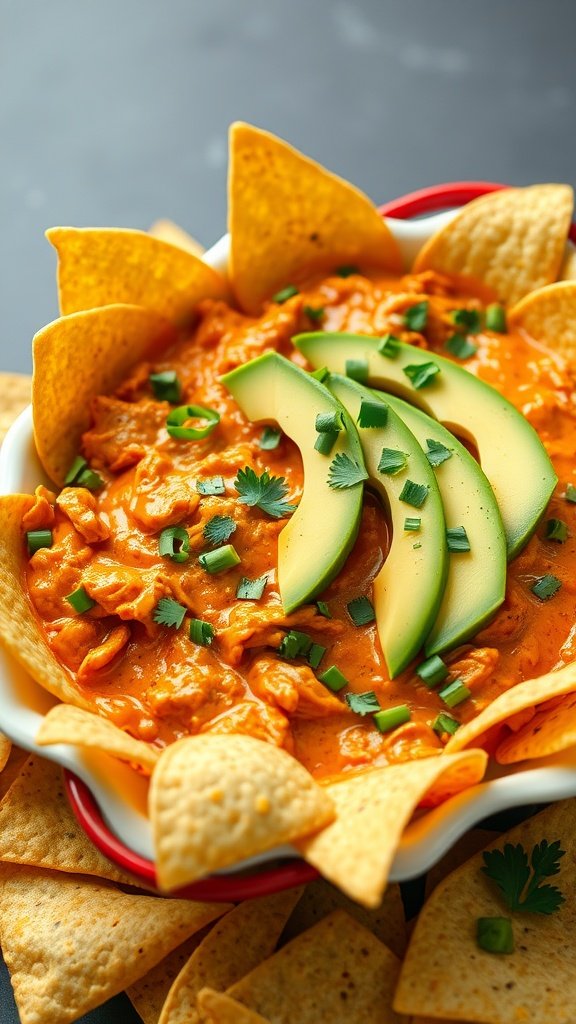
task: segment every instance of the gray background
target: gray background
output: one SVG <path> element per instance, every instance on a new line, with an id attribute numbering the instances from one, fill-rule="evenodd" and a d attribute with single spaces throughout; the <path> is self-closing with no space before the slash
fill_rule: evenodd
<path id="1" fill-rule="evenodd" d="M 29 371 L 31 335 L 56 315 L 55 258 L 42 232 L 53 224 L 147 227 L 157 216 L 173 217 L 207 245 L 225 229 L 226 132 L 229 122 L 240 117 L 273 130 L 364 189 L 379 203 L 426 184 L 463 178 L 482 178 L 520 184 L 535 181 L 576 181 L 576 4 L 569 0 L 204 0 L 0 0 L 0 370 Z M 129 1024 L 136 1020 L 123 996 L 85 1019 L 93 1024 Z M 17 1023 L 6 975 L 0 975 L 0 1024 Z"/>

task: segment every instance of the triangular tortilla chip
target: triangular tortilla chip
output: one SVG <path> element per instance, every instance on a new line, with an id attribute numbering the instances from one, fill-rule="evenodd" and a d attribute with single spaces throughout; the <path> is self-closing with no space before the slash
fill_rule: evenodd
<path id="1" fill-rule="evenodd" d="M 2 440 L 14 420 L 30 402 L 31 394 L 31 378 L 26 375 L 1 373 L 0 378 L 0 393 L 2 397 L 0 412 L 0 441 Z"/>
<path id="2" fill-rule="evenodd" d="M 134 364 L 156 349 L 160 349 L 175 340 L 175 332 L 166 319 L 153 311 L 130 305 L 114 305 L 60 318 L 43 328 L 34 337 L 33 413 L 36 449 L 46 473 L 60 486 L 79 450 L 82 433 L 90 427 L 90 404 L 95 396 L 112 392 Z"/>
<path id="3" fill-rule="evenodd" d="M 227 991 L 230 996 L 277 1024 L 315 1024 L 319 1021 L 331 1021 L 341 1024 L 356 1024 L 360 1021 L 395 1024 L 399 1019 L 390 1006 L 400 964 L 394 955 L 368 931 L 343 911 L 338 910 L 293 940 Z"/>
<path id="4" fill-rule="evenodd" d="M 8 761 L 0 774 L 0 801 L 2 801 L 18 777 L 24 765 L 29 757 L 29 752 L 22 749 L 14 745 L 12 745 Z"/>
<path id="5" fill-rule="evenodd" d="M 576 360 L 576 281 L 560 281 L 527 295 L 508 312 L 508 323 L 511 329 L 522 329 L 535 339 L 546 344 L 549 348 L 565 358 L 572 360 Z"/>
<path id="6" fill-rule="evenodd" d="M 173 949 L 195 932 L 230 909 L 229 905 L 164 899 L 149 896 L 127 895 L 104 883 L 97 884 L 83 878 L 29 868 L 6 866 L 0 872 L 3 882 L 0 898 L 0 915 L 2 923 L 2 949 L 9 971 L 22 1024 L 68 1024 L 124 989 L 148 971 Z"/>
<path id="7" fill-rule="evenodd" d="M 209 932 L 212 925 L 208 925 L 172 952 L 146 974 L 127 989 L 126 994 L 141 1018 L 144 1024 L 158 1024 L 164 1003 L 174 981 L 197 948 Z"/>
<path id="8" fill-rule="evenodd" d="M 161 1014 L 159 1024 L 201 1024 L 201 1018 L 196 1008 L 196 1000 L 200 991 L 205 987 L 227 989 L 273 953 L 286 921 L 302 893 L 302 889 L 294 889 L 289 891 L 242 903 L 219 921 L 193 953 L 190 959 L 172 985 Z"/>
<path id="9" fill-rule="evenodd" d="M 496 759 L 499 764 L 512 764 L 524 760 L 549 756 L 567 749 L 576 746 L 576 694 L 572 693 L 555 703 L 554 707 L 544 709 L 536 714 L 523 728 L 507 737 L 496 749 Z"/>
<path id="10" fill-rule="evenodd" d="M 453 273 L 482 282 L 491 288 L 498 299 L 510 303 L 518 302 L 523 296 L 556 280 L 562 263 L 573 208 L 573 192 L 570 186 L 561 184 L 540 184 L 522 188 L 504 189 L 481 197 L 465 205 L 454 218 L 427 241 L 416 257 L 414 271 L 434 270 L 443 273 Z"/>
<path id="11" fill-rule="evenodd" d="M 201 990 L 198 1001 L 198 1006 L 203 1015 L 203 1019 L 212 1024 L 269 1024 L 267 1019 L 244 1006 L 225 993 L 215 991 L 209 988 Z"/>
<path id="12" fill-rule="evenodd" d="M 181 227 L 170 219 L 158 219 L 151 226 L 148 233 L 154 237 L 193 254 L 194 256 L 201 257 L 205 251 L 205 247 Z"/>
<path id="13" fill-rule="evenodd" d="M 559 862 L 560 871 L 550 880 L 564 894 L 565 902 L 553 914 L 512 913 L 503 902 L 498 887 L 482 872 L 483 860 L 481 852 L 460 867 L 435 889 L 418 918 L 401 972 L 393 1006 L 400 1012 L 503 1024 L 521 1021 L 528 1024 L 572 1024 L 576 999 L 576 963 L 574 955 L 574 936 L 576 928 L 576 799 L 554 805 L 502 836 L 487 849 L 503 849 L 505 843 L 521 843 L 530 856 L 535 845 L 546 839 L 550 843 L 559 839 L 565 855 Z M 480 950 L 476 942 L 476 922 L 478 917 L 511 916 L 516 950 L 509 955 L 496 955 Z"/>
<path id="14" fill-rule="evenodd" d="M 242 122 L 232 124 L 230 135 L 229 202 L 230 257 L 229 274 L 233 289 L 242 309 L 257 314 L 263 301 L 287 285 L 297 283 L 305 275 L 318 270 L 333 271 L 341 265 L 379 266 L 400 274 L 402 262 L 396 241 L 372 202 L 358 189 L 325 169 L 274 135 Z"/>
<path id="15" fill-rule="evenodd" d="M 35 738 L 37 744 L 43 746 L 66 743 L 98 750 L 138 767 L 146 774 L 150 774 L 158 760 L 160 751 L 144 741 L 134 738 L 110 721 L 92 712 L 66 704 L 60 704 L 49 710 L 43 720 Z"/>
<path id="16" fill-rule="evenodd" d="M 461 760 L 443 755 L 372 770 L 329 785 L 326 789 L 336 809 L 336 820 L 316 835 L 297 844 L 306 860 L 313 864 L 321 873 L 353 899 L 369 908 L 375 908 L 380 904 L 393 858 L 404 830 L 416 808 L 426 795 L 431 798 L 440 790 L 444 798 L 479 782 L 484 775 L 487 759 L 485 752 L 474 750 L 470 759 Z"/>
<path id="17" fill-rule="evenodd" d="M 245 735 L 226 735 L 213 733 L 188 737 L 168 746 L 162 753 L 152 775 L 149 805 L 156 855 L 158 884 L 164 889 L 171 890 L 246 858 L 317 831 L 333 819 L 334 811 L 330 798 L 300 763 L 285 751 L 261 740 Z"/>
<path id="18" fill-rule="evenodd" d="M 189 321 L 199 301 L 206 298 L 219 298 L 225 296 L 227 289 L 225 279 L 195 255 L 143 231 L 114 228 L 109 229 L 57 227 L 47 231 L 47 238 L 58 252 L 58 283 L 60 310 L 63 315 L 121 303 L 137 305 L 149 309 L 178 324 Z"/>

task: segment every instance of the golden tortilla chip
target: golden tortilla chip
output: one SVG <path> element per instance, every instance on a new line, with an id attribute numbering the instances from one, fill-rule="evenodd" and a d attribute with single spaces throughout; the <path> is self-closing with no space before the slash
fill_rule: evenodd
<path id="1" fill-rule="evenodd" d="M 164 1003 L 174 981 L 193 953 L 209 932 L 212 925 L 210 924 L 193 935 L 191 939 L 179 946 L 146 974 L 127 989 L 126 994 L 142 1020 L 144 1024 L 158 1024 Z"/>
<path id="2" fill-rule="evenodd" d="M 19 775 L 24 765 L 30 756 L 28 752 L 12 744 L 10 754 L 7 762 L 4 768 L 0 774 L 0 801 L 2 801 Z"/>
<path id="3" fill-rule="evenodd" d="M 551 349 L 567 359 L 576 359 L 576 281 L 560 281 L 539 290 L 525 297 L 510 310 L 508 316 L 508 323 L 511 328 L 524 330 L 533 338 L 544 343 Z"/>
<path id="4" fill-rule="evenodd" d="M 572 280 L 576 279 L 576 246 L 570 240 L 566 246 L 562 265 L 559 277 L 560 280 Z"/>
<path id="5" fill-rule="evenodd" d="M 379 266 L 400 274 L 402 262 L 397 244 L 386 224 L 371 201 L 355 187 L 325 169 L 274 135 L 238 121 L 230 130 L 229 219 L 230 242 L 229 275 L 233 289 L 242 308 L 251 313 L 259 312 L 262 302 L 272 297 L 277 290 L 296 283 L 312 271 L 333 271 L 341 265 Z"/>
<path id="6" fill-rule="evenodd" d="M 273 953 L 286 921 L 302 893 L 302 889 L 294 889 L 289 891 L 242 903 L 219 921 L 193 953 L 190 959 L 172 985 L 161 1014 L 159 1024 L 201 1024 L 202 1019 L 196 1008 L 196 1000 L 201 989 L 208 987 L 226 990 Z"/>
<path id="7" fill-rule="evenodd" d="M 570 694 L 552 707 L 547 707 L 536 713 L 529 723 L 520 730 L 506 738 L 498 747 L 495 754 L 498 764 L 512 764 L 520 761 L 549 756 L 576 745 L 576 694 Z"/>
<path id="8" fill-rule="evenodd" d="M 153 311 L 130 305 L 114 305 L 61 318 L 44 327 L 34 337 L 33 411 L 36 448 L 45 471 L 59 486 L 63 485 L 67 472 L 79 451 L 81 438 L 91 423 L 91 400 L 99 394 L 107 394 L 114 390 L 134 364 L 153 351 L 173 342 L 177 336 L 168 321 Z"/>
<path id="9" fill-rule="evenodd" d="M 144 741 L 133 738 L 110 721 L 92 712 L 66 704 L 60 704 L 51 709 L 44 718 L 35 738 L 36 743 L 41 746 L 65 743 L 98 750 L 138 767 L 147 774 L 151 773 L 159 758 L 160 751 Z"/>
<path id="10" fill-rule="evenodd" d="M 31 380 L 28 376 L 17 374 L 0 373 L 0 395 L 2 396 L 0 412 L 0 441 L 2 440 L 14 420 L 30 402 L 31 394 Z"/>
<path id="11" fill-rule="evenodd" d="M 482 850 L 495 840 L 499 833 L 493 830 L 474 828 L 468 832 L 464 833 L 449 849 L 444 856 L 431 867 L 427 873 L 425 887 L 426 897 L 451 873 L 477 853 Z"/>
<path id="12" fill-rule="evenodd" d="M 189 321 L 199 301 L 203 299 L 225 297 L 227 290 L 226 283 L 220 275 L 195 255 L 145 232 L 118 228 L 112 229 L 57 227 L 46 232 L 47 238 L 58 252 L 58 289 L 61 315 L 65 315 L 120 303 L 139 306 L 155 312 L 177 324 Z"/>
<path id="13" fill-rule="evenodd" d="M 505 843 L 521 843 L 530 857 L 534 846 L 544 839 L 551 843 L 559 839 L 566 854 L 560 861 L 560 870 L 551 881 L 567 898 L 556 912 L 548 915 L 510 912 L 501 898 L 497 886 L 484 875 L 482 854 L 478 854 L 459 868 L 437 887 L 421 912 L 416 924 L 402 968 L 394 1002 L 395 1009 L 401 1012 L 503 1024 L 520 1021 L 529 1024 L 572 1024 L 576 998 L 576 967 L 573 938 L 576 926 L 576 799 L 553 805 L 498 839 L 488 849 L 503 849 Z M 511 955 L 497 955 L 482 951 L 476 944 L 476 922 L 478 917 L 512 916 L 516 949 Z"/>
<path id="14" fill-rule="evenodd" d="M 212 1024 L 269 1024 L 266 1018 L 242 1005 L 228 995 L 205 987 L 200 993 L 198 999 L 198 1007 L 202 1014 L 204 1019 Z"/>
<path id="15" fill-rule="evenodd" d="M 445 748 L 446 752 L 452 753 L 475 743 L 481 746 L 486 740 L 486 733 L 497 726 L 504 727 L 508 719 L 527 708 L 532 708 L 553 698 L 576 692 L 576 664 L 570 664 L 556 671 L 518 684 L 501 694 L 473 719 L 461 726 L 448 742 Z"/>
<path id="16" fill-rule="evenodd" d="M 430 238 L 417 255 L 413 272 L 428 270 L 456 274 L 482 282 L 491 288 L 498 299 L 515 304 L 525 295 L 556 280 L 562 263 L 573 208 L 573 192 L 570 186 L 562 184 L 540 184 L 522 188 L 505 189 L 481 197 L 464 206 L 453 219 Z"/>
<path id="17" fill-rule="evenodd" d="M 148 233 L 154 237 L 193 254 L 194 256 L 201 257 L 205 251 L 205 247 L 181 227 L 170 219 L 158 219 L 151 226 Z"/>
<path id="18" fill-rule="evenodd" d="M 149 896 L 127 895 L 104 883 L 95 883 L 80 877 L 9 865 L 0 869 L 3 884 L 0 899 L 0 913 L 2 924 L 2 949 L 9 972 L 22 1024 L 68 1024 L 136 981 L 172 950 L 195 932 L 230 909 L 229 905 L 164 899 Z"/>
<path id="19" fill-rule="evenodd" d="M 1 733 L 0 734 L 0 772 L 2 772 L 7 764 L 9 759 L 12 747 L 12 742 L 8 737 Z"/>
<path id="20" fill-rule="evenodd" d="M 364 772 L 327 786 L 326 790 L 336 809 L 336 820 L 320 833 L 297 844 L 306 860 L 313 864 L 321 873 L 353 899 L 370 909 L 378 907 L 382 898 L 392 861 L 404 830 L 416 808 L 427 795 L 433 798 L 438 785 L 446 796 L 478 783 L 484 775 L 487 759 L 485 751 L 473 750 L 469 759 L 460 759 L 442 755 Z"/>
<path id="21" fill-rule="evenodd" d="M 316 1024 L 320 1021 L 332 1021 L 341 1024 L 356 1024 L 360 1021 L 394 1024 L 399 1020 L 391 1005 L 400 963 L 390 950 L 344 911 L 337 910 L 316 925 L 300 935 L 230 988 L 227 994 L 277 1024 Z"/>
<path id="22" fill-rule="evenodd" d="M 319 879 L 307 885 L 292 914 L 282 935 L 282 945 L 317 923 L 323 918 L 337 909 L 342 909 L 370 931 L 396 955 L 402 957 L 406 949 L 407 935 L 404 907 L 399 885 L 389 885 L 385 892 L 380 907 L 374 910 L 368 910 L 350 899 L 339 890 L 323 879 Z"/>
<path id="23" fill-rule="evenodd" d="M 171 745 L 163 751 L 152 775 L 149 805 L 156 855 L 158 883 L 163 889 L 171 890 L 251 856 L 317 831 L 333 819 L 334 811 L 328 793 L 316 783 L 303 766 L 285 751 L 253 737 L 242 735 L 222 735 L 214 733 L 187 737 Z"/>

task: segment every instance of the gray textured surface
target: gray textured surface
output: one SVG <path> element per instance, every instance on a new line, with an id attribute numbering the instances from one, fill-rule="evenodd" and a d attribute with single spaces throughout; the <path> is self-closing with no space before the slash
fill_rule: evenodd
<path id="1" fill-rule="evenodd" d="M 574 58 L 576 4 L 569 0 L 192 0 L 0 0 L 0 369 L 24 371 L 30 369 L 30 340 L 35 330 L 56 315 L 53 255 L 42 233 L 51 224 L 146 226 L 158 216 L 171 216 L 207 244 L 222 233 L 225 222 L 226 129 L 230 121 L 241 117 L 273 130 L 383 201 L 427 183 L 462 178 L 482 178 L 519 183 L 547 180 L 576 181 L 576 64 Z M 91 1024 L 128 1024 L 136 1018 L 121 999 L 89 1017 Z M 0 975 L 0 1024 L 17 1023 L 6 978 Z"/>

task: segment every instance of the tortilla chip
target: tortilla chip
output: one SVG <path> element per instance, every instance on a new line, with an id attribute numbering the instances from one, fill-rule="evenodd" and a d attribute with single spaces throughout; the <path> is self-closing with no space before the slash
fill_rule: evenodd
<path id="1" fill-rule="evenodd" d="M 570 186 L 561 184 L 541 184 L 527 187 L 506 189 L 483 196 L 464 206 L 453 219 L 430 238 L 417 255 L 413 268 L 416 273 L 427 270 L 456 274 L 482 282 L 490 287 L 498 299 L 510 303 L 518 302 L 523 296 L 556 280 L 562 263 L 573 208 L 573 192 Z"/>
<path id="2" fill-rule="evenodd" d="M 193 953 L 209 932 L 212 925 L 210 924 L 193 935 L 191 939 L 179 946 L 146 974 L 127 989 L 126 994 L 142 1020 L 146 1024 L 158 1024 L 164 1003 L 174 981 Z"/>
<path id="3" fill-rule="evenodd" d="M 142 884 L 106 859 L 90 841 L 75 819 L 65 794 L 60 765 L 32 756 L 22 768 L 19 775 L 0 804 L 0 861 L 46 868 L 72 873 L 91 875 L 134 886 Z"/>
<path id="4" fill-rule="evenodd" d="M 344 910 L 370 931 L 396 955 L 402 957 L 405 951 L 407 942 L 407 934 L 404 908 L 399 885 L 391 885 L 386 889 L 381 906 L 375 910 L 368 910 L 349 899 L 339 890 L 323 879 L 319 879 L 307 885 L 290 918 L 282 935 L 282 945 L 315 924 L 336 909 Z"/>
<path id="5" fill-rule="evenodd" d="M 170 219 L 158 219 L 151 226 L 148 233 L 154 237 L 193 254 L 195 256 L 200 258 L 205 251 L 205 247 L 181 227 Z"/>
<path id="6" fill-rule="evenodd" d="M 472 743 L 482 746 L 487 739 L 486 734 L 496 726 L 505 727 L 507 719 L 527 708 L 532 708 L 555 697 L 576 692 L 576 664 L 572 664 L 534 679 L 523 682 L 502 693 L 477 716 L 459 728 L 446 744 L 445 751 L 451 753 L 467 747 Z"/>
<path id="7" fill-rule="evenodd" d="M 400 1020 L 390 1006 L 399 968 L 399 961 L 390 950 L 344 911 L 337 910 L 289 943 L 227 991 L 230 996 L 278 1024 L 316 1024 L 320 1020 L 349 1024 L 377 1021 L 386 1024 Z"/>
<path id="8" fill-rule="evenodd" d="M 533 338 L 544 343 L 551 349 L 567 359 L 576 359 L 576 281 L 560 281 L 539 290 L 525 297 L 510 310 L 508 316 L 508 323 L 511 328 L 524 330 Z"/>
<path id="9" fill-rule="evenodd" d="M 168 321 L 156 313 L 136 306 L 117 305 L 60 318 L 36 333 L 33 343 L 34 362 L 33 393 L 34 434 L 37 451 L 45 471 L 60 487 L 79 449 L 82 435 L 91 424 L 91 400 L 99 394 L 107 394 L 115 389 L 132 366 L 154 349 L 162 347 L 175 340 L 176 334 Z"/>
<path id="10" fill-rule="evenodd" d="M 242 903 L 218 922 L 194 952 L 172 986 L 162 1011 L 159 1024 L 201 1024 L 202 1019 L 196 1008 L 196 1000 L 200 991 L 207 986 L 223 990 L 231 986 L 273 953 L 286 921 L 302 893 L 302 889 L 294 889 L 289 891 Z"/>
<path id="11" fill-rule="evenodd" d="M 227 994 L 215 991 L 209 988 L 204 988 L 200 993 L 198 999 L 198 1006 L 203 1015 L 203 1019 L 213 1024 L 269 1024 L 268 1020 L 239 1003 Z"/>
<path id="12" fill-rule="evenodd" d="M 41 746 L 65 743 L 98 750 L 132 764 L 147 774 L 151 773 L 159 758 L 160 751 L 144 741 L 133 738 L 110 721 L 90 711 L 64 704 L 60 704 L 51 709 L 44 718 L 35 738 L 36 743 Z"/>
<path id="13" fill-rule="evenodd" d="M 0 373 L 0 392 L 2 399 L 0 413 L 0 441 L 2 440 L 14 420 L 30 402 L 31 394 L 31 380 L 28 376 L 17 374 Z"/>
<path id="14" fill-rule="evenodd" d="M 30 756 L 29 752 L 12 744 L 10 754 L 7 762 L 4 768 L 0 774 L 0 801 L 2 801 L 19 775 L 24 765 Z"/>
<path id="15" fill-rule="evenodd" d="M 379 266 L 400 274 L 402 263 L 397 243 L 374 205 L 362 192 L 308 158 L 274 135 L 238 121 L 230 130 L 229 219 L 230 242 L 229 275 L 233 289 L 242 308 L 251 313 L 258 313 L 262 303 L 280 289 L 315 271 L 333 271 L 341 265 Z"/>
<path id="16" fill-rule="evenodd" d="M 520 761 L 549 756 L 576 745 L 576 694 L 570 694 L 552 707 L 547 707 L 537 713 L 525 727 L 505 739 L 496 750 L 496 759 L 499 764 L 512 764 Z"/>
<path id="17" fill-rule="evenodd" d="M 188 937 L 229 909 L 229 905 L 164 899 L 149 896 L 127 895 L 104 883 L 94 883 L 83 878 L 10 865 L 0 870 L 3 883 L 0 899 L 2 930 L 2 949 L 9 971 L 22 1024 L 68 1024 L 133 983 Z"/>
<path id="18" fill-rule="evenodd" d="M 392 861 L 404 830 L 416 808 L 426 795 L 433 797 L 436 786 L 442 786 L 443 794 L 455 793 L 479 782 L 484 775 L 487 759 L 485 752 L 473 750 L 469 759 L 459 759 L 442 755 L 364 772 L 327 786 L 327 791 L 336 809 L 336 820 L 316 836 L 297 843 L 304 857 L 350 897 L 369 909 L 378 907 L 382 898 Z"/>
<path id="19" fill-rule="evenodd" d="M 302 765 L 282 749 L 246 735 L 226 735 L 214 733 L 187 737 L 171 745 L 163 751 L 152 775 L 149 800 L 150 815 L 156 852 L 157 876 L 160 887 L 166 890 L 174 889 L 241 860 L 317 831 L 333 819 L 334 810 L 327 792 L 317 784 Z"/>
<path id="20" fill-rule="evenodd" d="M 0 733 L 0 772 L 2 772 L 7 764 L 9 759 L 12 747 L 12 743 L 10 739 L 2 733 Z"/>
<path id="21" fill-rule="evenodd" d="M 46 232 L 47 238 L 58 252 L 58 289 L 61 315 L 65 315 L 120 303 L 144 307 L 178 324 L 189 321 L 199 301 L 203 299 L 225 297 L 227 290 L 226 283 L 220 275 L 195 255 L 145 232 L 118 228 L 112 229 L 57 227 Z"/>
<path id="22" fill-rule="evenodd" d="M 521 1021 L 532 1024 L 567 1024 L 573 1020 L 576 997 L 576 967 L 573 938 L 576 927 L 576 905 L 573 896 L 576 885 L 576 799 L 556 804 L 502 836 L 488 848 L 502 849 L 506 843 L 521 843 L 530 855 L 534 846 L 545 838 L 550 842 L 559 839 L 566 854 L 560 861 L 560 872 L 552 879 L 567 899 L 554 914 L 511 914 L 500 897 L 498 887 L 482 873 L 483 859 L 480 853 L 459 868 L 437 887 L 419 915 L 400 976 L 393 1006 L 401 1012 L 504 1024 Z M 510 955 L 494 955 L 478 949 L 475 934 L 477 917 L 513 916 L 516 950 Z"/>

